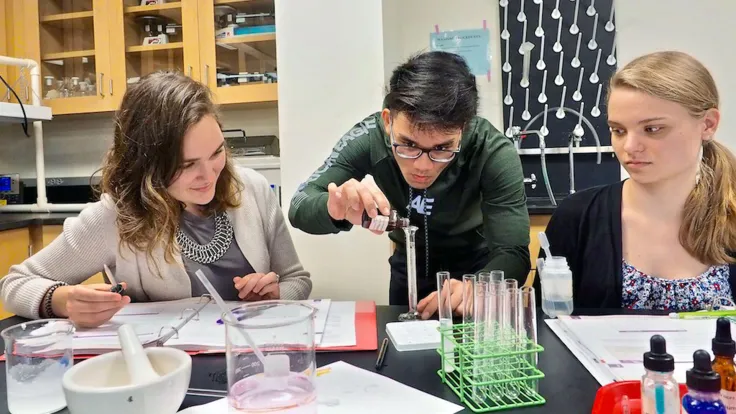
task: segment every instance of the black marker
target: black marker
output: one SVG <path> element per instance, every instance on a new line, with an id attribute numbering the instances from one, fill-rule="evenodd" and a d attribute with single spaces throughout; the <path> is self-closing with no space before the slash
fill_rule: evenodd
<path id="1" fill-rule="evenodd" d="M 113 285 L 110 290 L 110 292 L 117 293 L 121 294 L 119 295 L 124 295 L 125 290 L 122 284 L 116 282 L 108 266 L 104 264 L 104 271 L 109 281 Z"/>
<path id="2" fill-rule="evenodd" d="M 388 337 L 383 339 L 381 347 L 379 351 L 378 358 L 375 365 L 375 369 L 380 371 L 384 364 L 385 358 L 388 348 Z"/>

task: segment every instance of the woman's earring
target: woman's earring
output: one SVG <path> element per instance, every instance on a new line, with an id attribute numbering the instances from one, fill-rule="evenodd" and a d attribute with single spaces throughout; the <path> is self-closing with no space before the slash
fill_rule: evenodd
<path id="1" fill-rule="evenodd" d="M 702 165 L 703 159 L 703 153 L 704 149 L 702 144 L 699 150 L 699 158 L 695 179 L 695 184 L 698 185 L 701 178 Z"/>

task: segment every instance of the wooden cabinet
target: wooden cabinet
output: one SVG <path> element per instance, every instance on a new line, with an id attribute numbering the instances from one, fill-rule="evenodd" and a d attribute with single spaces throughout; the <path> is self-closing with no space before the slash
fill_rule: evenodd
<path id="1" fill-rule="evenodd" d="M 8 272 L 11 266 L 23 262 L 29 256 L 30 248 L 30 241 L 28 228 L 24 228 L 2 231 L 0 231 L 0 277 L 4 277 Z M 4 310 L 0 302 L 0 320 L 13 315 Z"/>
<path id="2" fill-rule="evenodd" d="M 114 111 L 118 106 L 127 86 L 149 73 L 159 70 L 179 71 L 211 88 L 217 101 L 222 104 L 277 102 L 276 67 L 276 38 L 273 26 L 274 0 L 167 0 L 161 4 L 141 5 L 141 0 L 5 0 L 5 8 L 0 2 L 0 20 L 7 22 L 5 31 L 0 36 L 0 48 L 7 45 L 7 55 L 33 59 L 41 63 L 43 104 L 51 107 L 54 115 Z M 30 74 L 14 68 L 0 73 L 13 81 L 18 78 L 16 91 L 24 102 L 31 103 Z"/>

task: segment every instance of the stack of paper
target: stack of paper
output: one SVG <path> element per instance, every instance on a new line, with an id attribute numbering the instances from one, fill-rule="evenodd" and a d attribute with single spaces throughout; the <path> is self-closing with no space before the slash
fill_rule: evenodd
<path id="1" fill-rule="evenodd" d="M 693 354 L 696 350 L 701 349 L 711 352 L 711 342 L 716 330 L 716 319 L 703 319 L 693 320 L 673 319 L 666 316 L 621 316 L 582 317 L 563 317 L 546 320 L 547 324 L 601 385 L 627 380 L 640 380 L 644 373 L 643 354 L 649 350 L 651 336 L 658 334 L 666 338 L 667 352 L 675 358 L 675 377 L 678 382 L 685 382 L 686 370 L 692 368 Z"/>
<path id="2" fill-rule="evenodd" d="M 372 414 L 376 413 L 387 414 L 421 413 L 444 414 L 453 414 L 461 411 L 463 407 L 438 398 L 405 385 L 376 373 L 340 361 L 320 368 L 320 372 L 326 369 L 326 373 L 316 377 L 317 401 L 319 414 Z M 211 403 L 182 410 L 180 414 L 217 414 L 227 412 L 228 404 L 226 399 L 221 399 Z"/>

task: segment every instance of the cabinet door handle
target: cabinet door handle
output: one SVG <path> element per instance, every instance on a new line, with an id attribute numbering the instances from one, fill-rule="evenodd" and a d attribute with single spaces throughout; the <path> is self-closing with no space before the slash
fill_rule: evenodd
<path id="1" fill-rule="evenodd" d="M 109 83 L 109 95 L 112 96 L 113 94 L 113 80 L 114 79 L 110 78 Z"/>
<path id="2" fill-rule="evenodd" d="M 104 89 L 103 91 L 104 85 L 104 73 L 100 73 L 99 77 L 98 86 L 98 92 L 101 97 L 104 97 Z"/>
<path id="3" fill-rule="evenodd" d="M 29 101 L 29 88 L 27 85 L 25 88 L 25 102 L 28 103 Z"/>
<path id="4" fill-rule="evenodd" d="M 190 65 L 188 68 L 188 75 L 191 79 L 193 72 L 193 67 Z"/>
<path id="5" fill-rule="evenodd" d="M 209 65 L 207 64 L 205 64 L 205 73 L 204 77 L 205 81 L 205 86 L 209 87 Z"/>
<path id="6" fill-rule="evenodd" d="M 33 247 L 30 243 L 28 246 L 28 257 L 31 257 L 33 254 Z"/>

